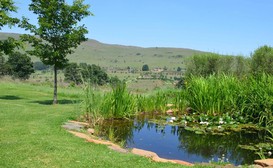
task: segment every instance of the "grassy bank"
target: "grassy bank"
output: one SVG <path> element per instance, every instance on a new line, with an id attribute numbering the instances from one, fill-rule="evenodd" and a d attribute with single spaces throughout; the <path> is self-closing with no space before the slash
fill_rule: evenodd
<path id="1" fill-rule="evenodd" d="M 76 167 L 181 167 L 180 165 L 152 162 L 148 159 L 130 154 L 123 154 L 110 150 L 105 146 L 88 143 L 66 132 L 61 126 L 66 121 L 80 115 L 76 109 L 80 106 L 76 103 L 80 98 L 80 90 L 64 89 L 60 88 L 59 93 L 59 105 L 51 105 L 52 95 L 52 88 L 45 86 L 36 86 L 28 84 L 5 82 L 0 82 L 0 167 Z"/>

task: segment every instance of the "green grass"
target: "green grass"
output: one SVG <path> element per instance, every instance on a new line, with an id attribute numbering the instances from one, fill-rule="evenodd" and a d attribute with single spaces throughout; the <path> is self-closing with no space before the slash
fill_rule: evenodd
<path id="1" fill-rule="evenodd" d="M 38 86 L 27 84 L 6 82 L 0 81 L 0 167 L 58 167 L 147 167 L 182 167 L 180 165 L 152 162 L 148 159 L 131 154 L 123 154 L 110 150 L 105 145 L 97 145 L 92 143 L 88 143 L 83 140 L 72 135 L 63 129 L 61 125 L 68 120 L 76 117 L 80 115 L 78 111 L 79 105 L 72 103 L 79 100 L 81 90 L 60 88 L 59 95 L 60 104 L 56 105 L 51 105 L 52 95 L 52 88 L 45 86 Z"/>

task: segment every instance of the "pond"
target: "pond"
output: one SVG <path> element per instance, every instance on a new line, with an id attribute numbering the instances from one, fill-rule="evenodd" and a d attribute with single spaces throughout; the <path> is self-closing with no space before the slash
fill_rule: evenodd
<path id="1" fill-rule="evenodd" d="M 127 148 L 139 148 L 157 153 L 159 157 L 170 159 L 182 160 L 193 163 L 200 162 L 211 162 L 209 161 L 218 162 L 228 162 L 235 165 L 248 164 L 253 164 L 254 159 L 259 159 L 259 156 L 252 151 L 240 148 L 239 145 L 252 145 L 265 141 L 263 133 L 257 132 L 248 132 L 244 131 L 231 133 L 228 135 L 212 135 L 204 134 L 200 135 L 193 132 L 185 130 L 184 127 L 165 124 L 160 124 L 151 122 L 150 118 L 143 117 L 139 117 L 132 120 L 109 120 L 104 122 L 99 128 L 99 136 L 107 138 L 107 139 L 121 143 Z"/>

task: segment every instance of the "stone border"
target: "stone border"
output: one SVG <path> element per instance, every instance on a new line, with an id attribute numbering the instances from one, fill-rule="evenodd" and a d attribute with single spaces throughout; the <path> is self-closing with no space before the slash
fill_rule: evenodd
<path id="1" fill-rule="evenodd" d="M 194 164 L 181 160 L 174 160 L 162 158 L 159 157 L 156 153 L 142 149 L 134 148 L 129 151 L 128 149 L 125 149 L 116 144 L 109 141 L 102 140 L 98 140 L 97 137 L 93 136 L 92 138 L 92 136 L 94 133 L 94 129 L 89 128 L 88 130 L 89 125 L 88 123 L 69 120 L 66 124 L 61 127 L 66 128 L 68 132 L 80 138 L 84 139 L 88 142 L 91 142 L 97 144 L 106 145 L 108 148 L 121 153 L 130 153 L 145 157 L 150 159 L 156 162 L 166 162 L 178 164 L 186 166 L 194 166 Z M 249 167 L 257 168 L 268 167 L 273 167 L 273 159 L 264 159 L 260 160 L 256 160 L 254 161 L 255 165 L 246 166 Z M 77 132 L 83 129 L 82 128 L 83 128 L 87 129 L 88 135 L 87 133 Z M 235 167 L 237 167 L 229 164 L 225 166 L 223 166 L 228 168 Z M 224 167 L 220 165 L 218 166 L 215 167 Z"/>
<path id="2" fill-rule="evenodd" d="M 168 162 L 182 165 L 189 166 L 193 166 L 193 164 L 191 163 L 180 160 L 173 160 L 161 158 L 155 153 L 150 151 L 134 148 L 130 151 L 121 147 L 120 146 L 109 141 L 101 140 L 99 140 L 95 138 L 93 138 L 85 133 L 78 132 L 76 131 L 68 130 L 68 132 L 80 138 L 84 139 L 88 142 L 91 142 L 97 144 L 107 145 L 109 149 L 111 149 L 121 153 L 132 153 L 141 156 L 145 156 L 143 157 L 149 158 L 156 162 Z M 87 126 L 86 123 L 84 123 L 73 121 L 69 121 L 69 123 L 73 123 L 85 126 Z M 91 134 L 93 134 L 89 132 L 90 131 L 87 131 Z"/>

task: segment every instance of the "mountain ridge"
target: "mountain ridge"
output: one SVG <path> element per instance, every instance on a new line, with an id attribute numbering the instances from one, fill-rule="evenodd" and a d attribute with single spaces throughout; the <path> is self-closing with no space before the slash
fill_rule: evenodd
<path id="1" fill-rule="evenodd" d="M 80 63 L 85 62 L 83 63 L 95 64 L 104 67 L 122 68 L 131 67 L 139 69 L 141 68 L 143 64 L 147 64 L 151 67 L 167 67 L 173 69 L 179 67 L 183 67 L 184 62 L 184 58 L 199 53 L 205 53 L 205 52 L 197 50 L 185 48 L 159 47 L 145 47 L 133 46 L 117 44 L 107 44 L 94 39 L 89 39 L 78 46 L 73 54 L 68 55 L 68 59 L 72 62 Z M 18 39 L 21 34 L 15 33 L 0 32 L 0 40 L 6 39 L 8 37 L 12 37 Z M 33 57 L 33 61 L 38 61 L 38 58 Z"/>

